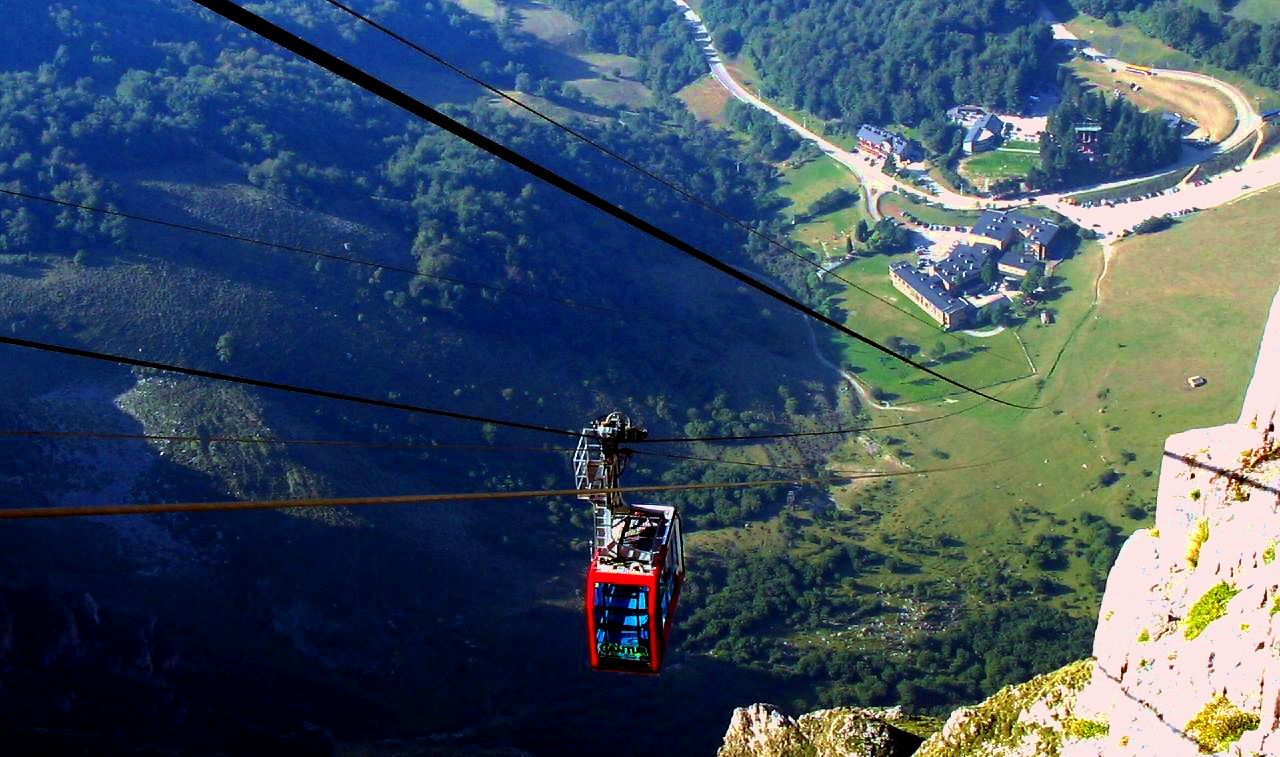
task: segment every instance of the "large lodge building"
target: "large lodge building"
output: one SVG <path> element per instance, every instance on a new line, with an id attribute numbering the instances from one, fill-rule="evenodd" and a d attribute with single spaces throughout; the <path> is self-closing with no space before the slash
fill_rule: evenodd
<path id="1" fill-rule="evenodd" d="M 983 212 L 969 233 L 967 242 L 956 245 L 945 259 L 917 267 L 907 260 L 889 265 L 890 278 L 895 287 L 914 302 L 947 331 L 970 324 L 979 310 L 970 297 L 982 283 L 982 271 L 995 259 L 997 272 L 1013 279 L 1022 279 L 1049 257 L 1049 249 L 1059 230 L 1057 225 L 1044 219 L 1011 211 L 987 211 Z M 996 303 L 988 297 L 987 306 Z"/>

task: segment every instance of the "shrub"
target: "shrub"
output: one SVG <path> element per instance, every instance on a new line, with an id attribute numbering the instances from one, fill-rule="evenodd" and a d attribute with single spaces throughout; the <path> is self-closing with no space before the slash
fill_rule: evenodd
<path id="1" fill-rule="evenodd" d="M 1242 710 L 1231 702 L 1224 696 L 1219 694 L 1209 701 L 1205 706 L 1192 720 L 1187 723 L 1184 730 L 1194 739 L 1203 753 L 1210 754 L 1224 751 L 1247 731 L 1260 727 L 1260 719 L 1259 715 Z"/>
<path id="2" fill-rule="evenodd" d="M 1071 718 L 1065 723 L 1064 730 L 1068 737 L 1076 739 L 1092 739 L 1106 736 L 1109 732 L 1109 724 L 1104 722 L 1082 719 Z"/>
<path id="3" fill-rule="evenodd" d="M 1190 533 L 1185 557 L 1189 567 L 1194 569 L 1198 565 L 1198 561 L 1202 546 L 1207 541 L 1209 534 L 1209 528 L 1207 519 L 1201 518 L 1197 523 L 1195 529 Z"/>
<path id="4" fill-rule="evenodd" d="M 1262 555 L 1263 563 L 1269 565 L 1274 561 L 1276 554 L 1276 546 L 1275 542 L 1271 542 L 1264 550 Z"/>
<path id="5" fill-rule="evenodd" d="M 1175 222 L 1173 218 L 1167 215 L 1149 218 L 1136 225 L 1133 229 L 1133 234 L 1145 234 L 1158 232 L 1171 227 Z"/>
<path id="6" fill-rule="evenodd" d="M 1140 643 L 1144 643 L 1150 641 L 1150 635 L 1148 629 L 1143 629 L 1137 637 L 1137 641 Z"/>
<path id="7" fill-rule="evenodd" d="M 1226 613 L 1227 604 L 1241 590 L 1223 581 L 1211 588 L 1194 604 L 1189 612 L 1185 622 L 1185 639 L 1192 640 L 1197 638 L 1211 622 L 1220 618 Z"/>

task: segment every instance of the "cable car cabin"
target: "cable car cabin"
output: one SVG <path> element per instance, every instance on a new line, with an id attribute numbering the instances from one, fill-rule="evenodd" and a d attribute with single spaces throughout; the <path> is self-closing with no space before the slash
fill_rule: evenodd
<path id="1" fill-rule="evenodd" d="M 680 518 L 673 506 L 631 505 L 627 515 L 613 518 L 612 528 L 614 539 L 594 550 L 587 576 L 586 607 L 590 663 L 593 670 L 645 674 L 656 674 L 660 672 L 684 576 L 683 541 Z"/>

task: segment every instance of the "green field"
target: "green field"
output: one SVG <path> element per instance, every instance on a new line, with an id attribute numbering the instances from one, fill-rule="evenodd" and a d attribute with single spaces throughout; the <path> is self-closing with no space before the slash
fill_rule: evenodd
<path id="1" fill-rule="evenodd" d="M 554 46 L 561 46 L 568 42 L 583 29 L 574 18 L 544 2 L 536 0 L 526 0 L 522 2 L 509 4 L 517 10 L 520 18 L 519 27 L 521 31 Z"/>
<path id="2" fill-rule="evenodd" d="M 895 433 L 913 465 L 938 464 L 932 449 L 946 454 L 948 463 L 999 461 L 981 472 L 946 474 L 915 479 L 894 489 L 893 510 L 884 513 L 869 538 L 915 533 L 926 542 L 946 537 L 966 544 L 968 555 L 988 550 L 1004 554 L 1010 574 L 1032 578 L 1044 572 L 1029 563 L 1020 547 L 1041 533 L 1067 535 L 1081 512 L 1095 512 L 1126 532 L 1150 520 L 1164 437 L 1181 430 L 1233 421 L 1252 370 L 1263 321 L 1280 276 L 1280 231 L 1265 221 L 1280 212 L 1280 191 L 1273 191 L 1183 221 L 1171 230 L 1120 242 L 1102 288 L 1101 303 L 1093 309 L 1093 285 L 1101 266 L 1097 247 L 1090 246 L 1060 269 L 1071 290 L 1059 301 L 1056 324 L 1028 324 L 1019 329 L 1040 375 L 997 390 L 1001 396 L 1045 406 L 1029 413 L 986 404 L 965 415 Z M 1052 579 L 1076 590 L 1057 601 L 1087 613 L 1097 608 L 1088 565 L 1077 555 L 1062 572 L 1051 572 Z M 900 555 L 921 565 L 923 577 L 958 576 L 971 568 L 940 556 Z M 871 462 L 862 446 L 851 443 L 837 460 L 845 467 Z M 1210 384 L 1196 391 L 1186 388 L 1186 375 L 1205 374 Z M 853 488 L 840 497 L 846 508 L 856 505 L 866 494 Z M 961 365 L 943 367 L 960 377 L 982 373 Z M 910 418 L 906 413 L 880 413 L 877 420 Z M 1253 239 L 1249 245 L 1221 244 L 1248 235 Z M 1100 475 L 1114 469 L 1119 479 L 1105 484 Z M 885 581 L 925 580 L 885 574 Z"/>
<path id="3" fill-rule="evenodd" d="M 838 188 L 854 190 L 859 186 L 854 174 L 829 157 L 823 156 L 795 168 L 786 168 L 782 173 L 782 183 L 777 192 L 791 202 L 790 211 L 794 213 L 804 213 L 816 199 Z"/>
<path id="4" fill-rule="evenodd" d="M 980 402 L 972 411 L 940 421 L 852 438 L 829 459 L 832 470 L 925 468 L 987 463 L 987 467 L 876 483 L 858 482 L 836 489 L 836 511 L 787 513 L 747 530 L 723 529 L 696 533 L 690 541 L 693 553 L 784 549 L 802 559 L 833 550 L 860 550 L 883 561 L 825 587 L 824 608 L 853 624 L 779 633 L 794 649 L 851 650 L 868 654 L 909 653 L 919 635 L 936 632 L 940 617 L 1006 602 L 1055 606 L 1087 620 L 1096 616 L 1102 580 L 1111 564 L 1115 548 L 1099 541 L 1084 518 L 1099 515 L 1116 540 L 1150 523 L 1164 438 L 1178 431 L 1233 421 L 1253 367 L 1262 325 L 1280 275 L 1280 231 L 1264 223 L 1280 212 L 1280 191 L 1275 190 L 1186 220 L 1167 231 L 1119 243 L 1095 306 L 1095 285 L 1102 270 L 1100 248 L 1090 244 L 1058 269 L 1069 291 L 1054 304 L 1058 320 L 1047 327 L 1032 321 L 1019 329 L 1040 375 L 992 389 L 999 396 L 1041 407 L 1027 412 Z M 874 413 L 875 424 L 914 420 L 969 407 L 975 400 L 956 395 L 954 403 L 922 402 L 918 412 L 895 410 Z M 1047 565 L 1033 556 L 1032 546 L 1041 536 L 1060 539 L 1060 560 Z M 869 309 L 853 323 L 883 335 L 885 314 Z M 1210 384 L 1196 391 L 1185 387 L 1186 375 L 1205 374 Z M 1266 230 L 1248 246 L 1223 245 L 1261 228 Z M 1007 587 L 1023 580 L 1036 587 L 1030 596 Z M 963 376 L 964 363 L 951 363 L 941 370 Z M 864 263 L 868 272 L 886 264 L 882 258 Z"/>
<path id="5" fill-rule="evenodd" d="M 489 20 L 494 20 L 498 18 L 499 12 L 499 7 L 496 0 L 453 0 L 453 2 L 474 14 Z"/>
<path id="6" fill-rule="evenodd" d="M 1038 167 L 1040 163 L 1039 154 L 1002 148 L 974 155 L 962 161 L 959 168 L 960 173 L 971 180 L 987 179 L 994 180 L 1025 177 L 1034 168 Z"/>
<path id="7" fill-rule="evenodd" d="M 1242 75 L 1204 63 L 1188 54 L 1173 48 L 1156 39 L 1148 36 L 1131 24 L 1126 23 L 1116 28 L 1109 27 L 1103 21 L 1080 13 L 1067 24 L 1068 28 L 1083 40 L 1102 51 L 1128 62 L 1150 66 L 1198 71 L 1235 85 L 1253 99 L 1256 107 L 1262 110 L 1280 107 L 1280 93 L 1256 84 Z"/>
<path id="8" fill-rule="evenodd" d="M 840 276 L 915 315 L 919 320 L 894 309 L 849 286 L 837 299 L 850 326 L 881 343 L 895 336 L 920 349 L 917 360 L 929 356 L 935 361 L 932 367 L 947 376 L 972 385 L 995 385 L 1028 374 L 1030 368 L 1013 329 L 986 338 L 943 332 L 921 309 L 894 288 L 887 273 L 889 263 L 911 259 L 910 255 L 864 257 L 837 270 Z M 942 381 L 921 375 L 910 367 L 861 343 L 848 341 L 839 343 L 840 364 L 850 367 L 860 380 L 880 390 L 886 399 L 896 404 L 919 402 L 955 391 Z M 1058 272 L 1072 291 L 1049 306 L 1053 309 L 1063 308 L 1069 318 L 1071 309 L 1080 305 L 1078 290 L 1089 276 L 1089 259 L 1097 256 L 1097 248 L 1088 248 L 1085 253 L 1063 264 Z M 1042 329 L 1037 326 L 1025 326 L 1018 330 L 1036 364 L 1057 348 L 1050 343 L 1062 329 Z M 944 359 L 937 361 L 940 352 L 945 352 Z"/>
<path id="9" fill-rule="evenodd" d="M 896 192 L 883 194 L 880 199 L 880 212 L 885 215 L 897 215 L 903 212 L 909 213 L 924 223 L 933 224 L 967 226 L 972 225 L 979 215 L 977 211 L 961 211 L 932 206 L 915 200 L 909 196 Z"/>
<path id="10" fill-rule="evenodd" d="M 794 215 L 804 215 L 813 202 L 824 194 L 839 188 L 857 191 L 859 186 L 853 174 L 830 158 L 823 156 L 795 168 L 784 168 L 783 181 L 777 192 L 792 203 L 787 210 Z M 863 203 L 859 200 L 849 207 L 792 226 L 789 236 L 818 253 L 824 253 L 828 257 L 838 257 L 845 254 L 845 237 L 852 234 L 854 228 L 865 216 Z"/>
<path id="11" fill-rule="evenodd" d="M 1230 11 L 1229 16 L 1236 18 L 1247 19 L 1263 25 L 1280 21 L 1280 4 L 1273 0 L 1240 0 Z M 1218 3 L 1214 0 L 1185 0 L 1187 4 L 1196 6 L 1208 12 L 1218 11 Z"/>
<path id="12" fill-rule="evenodd" d="M 1233 16 L 1250 20 L 1260 24 L 1266 24 L 1280 22 L 1280 4 L 1273 0 L 1242 0 L 1232 11 Z"/>

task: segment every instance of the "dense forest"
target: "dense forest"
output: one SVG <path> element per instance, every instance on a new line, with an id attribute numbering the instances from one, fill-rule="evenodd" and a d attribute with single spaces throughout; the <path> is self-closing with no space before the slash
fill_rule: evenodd
<path id="1" fill-rule="evenodd" d="M 247 183 L 320 209 L 339 199 L 417 229 L 410 255 L 423 274 L 515 282 L 534 290 L 588 282 L 540 281 L 546 257 L 584 242 L 578 227 L 542 224 L 543 217 L 577 213 L 576 201 L 531 184 L 527 178 L 438 131 L 425 129 L 331 78 L 312 75 L 307 65 L 249 46 L 219 51 L 193 43 L 156 46 L 137 68 L 64 45 L 37 71 L 0 71 L 0 178 L 11 188 L 92 205 L 117 203 L 120 195 L 107 190 L 112 176 L 149 166 L 206 160 L 212 153 L 239 166 Z M 639 114 L 627 124 L 582 127 L 616 150 L 642 160 L 659 175 L 680 176 L 690 189 L 738 217 L 768 217 L 759 200 L 767 196 L 771 169 L 753 161 L 742 161 L 731 139 L 683 114 L 654 110 Z M 479 129 L 649 216 L 700 245 L 725 253 L 726 230 L 702 211 L 558 132 L 485 107 L 455 111 Z M 126 230 L 121 220 L 36 206 L 0 209 L 0 248 L 123 245 Z M 593 227 L 590 239 L 601 247 L 634 245 L 634 240 L 614 224 Z M 397 283 L 412 299 L 432 290 L 427 278 Z M 344 125 L 342 132 L 293 128 L 310 120 Z M 398 197 L 399 203 L 380 203 L 369 196 Z M 465 294 L 453 286 L 451 297 Z"/>
<path id="2" fill-rule="evenodd" d="M 1280 21 L 1263 25 L 1247 19 L 1231 17 L 1228 12 L 1236 4 L 1231 0 L 1219 0 L 1214 8 L 1181 0 L 1072 0 L 1072 4 L 1081 11 L 1115 24 L 1121 21 L 1121 13 L 1146 33 L 1202 60 L 1244 74 L 1260 84 L 1270 87 L 1280 87 Z"/>
<path id="3" fill-rule="evenodd" d="M 1018 111 L 1026 105 L 1027 97 L 1052 79 L 1052 48 L 1047 27 L 1037 21 L 1037 4 L 1028 0 L 907 0 L 891 3 L 806 0 L 706 0 L 702 11 L 712 30 L 731 29 L 745 37 L 745 51 L 762 73 L 764 92 L 826 119 L 839 119 L 855 130 L 860 122 L 918 124 L 957 104 L 972 103 Z"/>
<path id="4" fill-rule="evenodd" d="M 1049 188 L 1060 188 L 1128 177 L 1153 170 L 1173 162 L 1180 156 L 1181 136 L 1156 114 L 1146 114 L 1122 98 L 1107 98 L 1102 92 L 1088 92 L 1074 78 L 1066 77 L 1063 83 L 1063 99 L 1050 118 L 1047 132 L 1041 143 L 1041 166 L 1028 177 L 1032 184 Z M 1095 128 L 1101 131 L 1079 132 Z"/>

